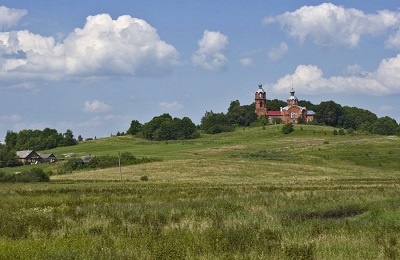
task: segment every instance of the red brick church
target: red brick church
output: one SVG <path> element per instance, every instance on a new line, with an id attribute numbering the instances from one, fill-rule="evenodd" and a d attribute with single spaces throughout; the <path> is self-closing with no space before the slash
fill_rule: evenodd
<path id="1" fill-rule="evenodd" d="M 255 92 L 255 111 L 258 117 L 263 116 L 267 118 L 270 123 L 278 122 L 287 123 L 291 123 L 296 124 L 300 121 L 306 122 L 310 122 L 314 120 L 315 113 L 311 110 L 307 110 L 306 107 L 302 107 L 298 105 L 298 98 L 294 95 L 295 91 L 292 89 L 290 92 L 290 96 L 287 100 L 287 106 L 281 107 L 279 111 L 268 110 L 266 104 L 267 101 L 266 94 L 260 83 L 258 91 Z"/>

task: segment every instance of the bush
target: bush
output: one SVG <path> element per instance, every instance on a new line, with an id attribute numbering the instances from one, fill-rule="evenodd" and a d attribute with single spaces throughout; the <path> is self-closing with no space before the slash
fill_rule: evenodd
<path id="1" fill-rule="evenodd" d="M 84 163 L 81 158 L 76 158 L 70 159 L 59 167 L 57 173 L 60 174 L 70 173 L 75 170 L 90 168 L 91 169 L 101 169 L 114 167 L 118 167 L 119 163 L 119 156 L 111 156 L 107 155 L 105 156 L 97 156 L 92 158 L 88 163 Z M 124 152 L 120 154 L 120 161 L 122 166 L 131 165 L 143 163 L 146 163 L 160 161 L 162 160 L 158 158 L 150 158 L 146 157 L 140 158 L 136 158 L 132 153 L 128 152 Z"/>
<path id="2" fill-rule="evenodd" d="M 148 181 L 148 176 L 144 175 L 145 176 L 141 176 L 140 179 L 142 181 Z"/>
<path id="3" fill-rule="evenodd" d="M 15 182 L 15 178 L 14 174 L 10 174 L 0 171 L 0 182 Z"/>
<path id="4" fill-rule="evenodd" d="M 0 182 L 48 182 L 49 180 L 49 176 L 41 169 L 37 168 L 33 168 L 29 171 L 25 171 L 20 173 L 12 174 L 1 172 L 0 173 Z"/>
<path id="5" fill-rule="evenodd" d="M 285 124 L 282 128 L 282 133 L 285 134 L 289 134 L 294 131 L 294 128 L 292 123 L 287 123 L 289 124 Z"/>

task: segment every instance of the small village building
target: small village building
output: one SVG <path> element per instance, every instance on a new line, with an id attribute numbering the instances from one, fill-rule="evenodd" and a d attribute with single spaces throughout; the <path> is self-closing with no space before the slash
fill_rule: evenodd
<path id="1" fill-rule="evenodd" d="M 41 162 L 41 158 L 39 154 L 32 150 L 25 150 L 21 151 L 17 151 L 16 154 L 19 160 L 24 164 L 36 164 Z"/>
<path id="2" fill-rule="evenodd" d="M 82 164 L 87 164 L 91 161 L 94 156 L 90 155 L 84 155 L 86 156 L 81 156 L 80 159 L 82 162 Z"/>
<path id="3" fill-rule="evenodd" d="M 45 154 L 39 153 L 39 155 L 41 158 L 41 162 L 46 163 L 44 162 L 48 162 L 52 163 L 57 162 L 58 159 L 57 158 L 54 154 Z"/>
<path id="4" fill-rule="evenodd" d="M 270 123 L 291 123 L 296 124 L 300 122 L 304 122 L 304 123 L 313 121 L 315 113 L 311 110 L 307 110 L 307 108 L 298 105 L 298 100 L 292 87 L 289 98 L 287 100 L 287 106 L 281 107 L 279 111 L 269 110 L 266 105 L 267 100 L 266 93 L 262 87 L 260 84 L 258 90 L 255 94 L 255 112 L 259 118 L 265 115 Z"/>

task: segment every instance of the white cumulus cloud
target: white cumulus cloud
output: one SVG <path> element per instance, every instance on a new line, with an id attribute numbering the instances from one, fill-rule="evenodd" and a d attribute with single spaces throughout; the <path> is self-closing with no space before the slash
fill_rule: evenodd
<path id="1" fill-rule="evenodd" d="M 272 61 L 277 61 L 282 59 L 287 52 L 288 51 L 288 47 L 286 43 L 285 42 L 281 42 L 278 48 L 275 48 L 269 51 L 268 54 L 268 58 Z"/>
<path id="2" fill-rule="evenodd" d="M 314 65 L 299 65 L 296 69 L 293 74 L 288 74 L 279 79 L 272 87 L 274 90 L 282 92 L 287 92 L 293 83 L 296 89 L 304 93 L 310 94 L 325 93 L 360 93 L 370 95 L 384 95 L 396 93 L 400 93 L 400 89 L 398 86 L 398 82 L 400 82 L 400 54 L 395 57 L 382 60 L 376 70 L 372 72 L 355 73 L 355 75 L 344 76 L 324 77 L 323 72 L 321 69 Z M 354 66 L 354 69 L 358 70 L 358 66 Z"/>
<path id="3" fill-rule="evenodd" d="M 0 6 L 0 29 L 10 27 L 16 25 L 21 18 L 27 14 L 27 11 L 23 9 L 18 9 L 8 8 L 4 6 Z"/>
<path id="4" fill-rule="evenodd" d="M 328 46 L 338 45 L 350 47 L 357 47 L 362 36 L 367 35 L 376 35 L 392 28 L 398 27 L 400 23 L 400 13 L 386 10 L 378 11 L 373 14 L 368 14 L 353 8 L 346 8 L 329 3 L 324 3 L 317 6 L 304 6 L 292 12 L 286 12 L 280 15 L 263 18 L 263 24 L 279 23 L 288 34 L 302 42 L 308 39 L 312 40 L 315 44 L 323 46 Z"/>
<path id="5" fill-rule="evenodd" d="M 77 77 L 110 76 L 117 75 L 140 76 L 157 76 L 169 73 L 179 62 L 179 54 L 173 46 L 161 40 L 155 29 L 145 21 L 128 15 L 121 16 L 114 20 L 107 13 L 87 17 L 86 22 L 83 28 L 77 28 L 66 37 L 62 42 L 58 42 L 52 37 L 46 37 L 26 31 L 0 32 L 0 78 L 7 79 L 17 78 L 54 80 Z"/>
<path id="6" fill-rule="evenodd" d="M 89 113 L 94 113 L 105 112 L 111 110 L 111 107 L 105 103 L 98 100 L 94 100 L 92 101 L 88 101 L 84 102 L 84 106 L 83 111 Z"/>
<path id="7" fill-rule="evenodd" d="M 205 30 L 202 38 L 198 42 L 199 49 L 192 55 L 192 61 L 194 65 L 199 66 L 205 69 L 213 71 L 218 71 L 224 68 L 228 58 L 225 57 L 224 51 L 228 43 L 228 37 L 224 35 L 219 32 Z"/>

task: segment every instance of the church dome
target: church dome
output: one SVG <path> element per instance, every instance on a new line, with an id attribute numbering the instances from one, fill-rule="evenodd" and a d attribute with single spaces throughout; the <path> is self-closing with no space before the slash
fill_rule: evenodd
<path id="1" fill-rule="evenodd" d="M 259 89 L 255 92 L 259 92 L 264 93 L 265 92 L 263 88 L 262 89 L 262 84 L 260 84 L 258 85 Z"/>
<path id="2" fill-rule="evenodd" d="M 296 96 L 294 94 L 295 92 L 292 87 L 292 90 L 290 92 L 291 95 L 290 96 L 288 99 L 288 101 L 291 100 L 289 101 L 294 100 L 298 100 Z"/>

